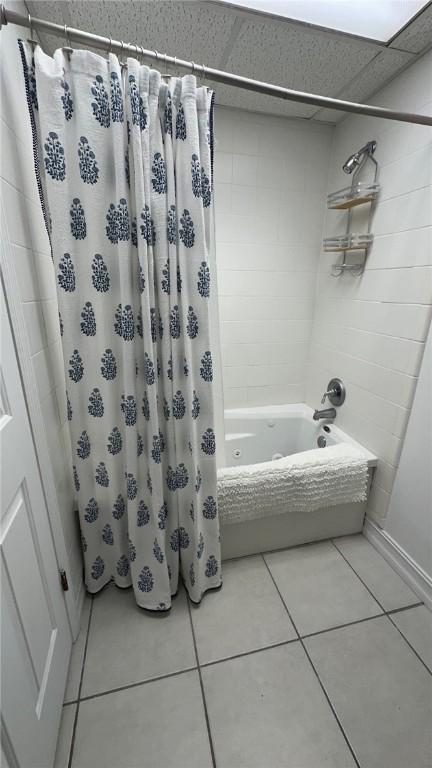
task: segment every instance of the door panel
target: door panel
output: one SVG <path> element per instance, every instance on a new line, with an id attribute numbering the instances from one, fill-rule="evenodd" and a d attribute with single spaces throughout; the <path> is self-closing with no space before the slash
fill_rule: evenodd
<path id="1" fill-rule="evenodd" d="M 52 768 L 71 647 L 71 635 L 59 577 L 53 541 L 28 418 L 3 292 L 1 296 L 0 439 L 2 468 L 0 533 L 2 622 L 1 631 L 2 702 L 2 748 L 9 763 L 24 768 Z"/>

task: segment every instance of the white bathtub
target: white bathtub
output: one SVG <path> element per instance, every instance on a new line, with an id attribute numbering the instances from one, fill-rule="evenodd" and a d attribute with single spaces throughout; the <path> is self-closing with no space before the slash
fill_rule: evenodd
<path id="1" fill-rule="evenodd" d="M 225 411 L 225 454 L 226 466 L 257 463 L 317 448 L 318 437 L 325 440 L 327 446 L 342 442 L 351 443 L 364 452 L 369 468 L 369 483 L 378 460 L 375 456 L 332 423 L 324 421 L 312 421 L 313 410 L 304 404 L 233 409 Z M 362 502 L 327 507 L 305 513 L 290 513 L 221 526 L 222 556 L 228 558 L 288 547 L 312 541 L 354 533 L 362 531 L 366 502 Z"/>

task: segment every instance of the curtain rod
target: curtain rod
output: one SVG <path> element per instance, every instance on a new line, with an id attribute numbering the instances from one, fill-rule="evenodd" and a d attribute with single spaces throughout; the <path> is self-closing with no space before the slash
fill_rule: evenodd
<path id="1" fill-rule="evenodd" d="M 298 91 L 267 83 L 212 68 L 146 49 L 140 46 L 101 36 L 71 27 L 20 14 L 1 5 L 0 25 L 11 23 L 19 26 L 42 30 L 47 33 L 65 36 L 67 46 L 70 41 L 88 44 L 95 48 L 121 54 L 130 53 L 142 59 L 156 62 L 165 66 L 173 65 L 179 70 L 186 70 L 190 73 L 208 78 L 216 82 L 233 86 L 282 99 L 310 105 L 358 114 L 367 115 L 397 121 L 432 126 L 432 116 L 401 112 L 382 107 L 359 103 Z"/>

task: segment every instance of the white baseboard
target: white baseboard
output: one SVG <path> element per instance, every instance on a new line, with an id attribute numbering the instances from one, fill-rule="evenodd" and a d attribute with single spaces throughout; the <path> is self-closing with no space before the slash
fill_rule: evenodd
<path id="1" fill-rule="evenodd" d="M 370 519 L 366 517 L 363 531 L 364 535 L 370 542 L 383 556 L 401 577 L 427 606 L 432 610 L 432 579 L 408 554 L 393 538 Z"/>

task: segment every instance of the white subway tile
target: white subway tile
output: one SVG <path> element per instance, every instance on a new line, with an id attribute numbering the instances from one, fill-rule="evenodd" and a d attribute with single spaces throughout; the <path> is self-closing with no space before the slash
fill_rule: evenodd
<path id="1" fill-rule="evenodd" d="M 224 404 L 225 408 L 234 408 L 245 407 L 247 403 L 247 397 L 248 389 L 244 387 L 232 387 L 224 386 Z"/>
<path id="2" fill-rule="evenodd" d="M 386 517 L 391 495 L 385 491 L 373 482 L 370 492 L 368 501 L 367 514 L 373 517 L 378 522 L 384 522 Z"/>
<path id="3" fill-rule="evenodd" d="M 13 258 L 13 263 L 19 288 L 21 301 L 35 301 L 41 299 L 35 265 L 35 256 L 31 250 L 16 245 L 11 247 Z"/>
<path id="4" fill-rule="evenodd" d="M 256 185 L 258 178 L 257 174 L 258 168 L 258 157 L 247 155 L 233 154 L 233 171 L 232 180 L 234 184 L 243 185 Z"/>
<path id="5" fill-rule="evenodd" d="M 374 473 L 374 482 L 384 491 L 391 493 L 393 485 L 397 470 L 397 468 L 390 464 L 380 459 Z"/>
<path id="6" fill-rule="evenodd" d="M 366 270 L 389 268 L 415 267 L 432 265 L 432 227 L 422 227 L 424 228 L 376 236 L 368 256 L 366 266 Z"/>
<path id="7" fill-rule="evenodd" d="M 303 401 L 304 395 L 304 388 L 303 384 L 288 384 L 277 386 L 249 387 L 247 391 L 248 405 L 251 406 L 274 405 L 294 403 L 299 403 Z"/>
<path id="8" fill-rule="evenodd" d="M 222 345 L 227 343 L 240 344 L 244 343 L 258 345 L 271 341 L 275 343 L 280 342 L 294 343 L 301 342 L 307 353 L 311 329 L 311 322 L 279 320 L 274 320 L 270 323 L 265 319 L 261 321 L 251 321 L 249 322 L 240 320 L 232 321 L 222 320 L 220 325 L 221 327 L 221 339 Z"/>
<path id="9" fill-rule="evenodd" d="M 214 162 L 214 180 L 218 183 L 232 183 L 233 158 L 231 153 L 216 151 Z"/>
<path id="10" fill-rule="evenodd" d="M 432 195 L 432 187 L 427 187 L 420 190 L 416 190 L 384 201 L 378 204 L 373 220 L 373 231 L 376 235 L 415 229 L 431 225 Z"/>
<path id="11" fill-rule="evenodd" d="M 299 383 L 303 381 L 304 375 L 304 366 L 300 364 L 288 363 L 277 365 L 259 365 L 259 357 L 257 357 L 257 364 L 247 366 L 245 371 L 246 375 L 245 384 L 250 387 L 271 386 L 284 386 L 286 382 Z"/>
<path id="12" fill-rule="evenodd" d="M 346 402 L 346 407 L 350 410 L 371 421 L 378 427 L 398 437 L 403 437 L 409 413 L 408 409 L 404 408 L 393 403 L 384 398 L 380 397 L 369 391 L 358 386 L 351 381 L 347 389 Z"/>
<path id="13" fill-rule="evenodd" d="M 229 153 L 233 151 L 233 122 L 231 112 L 217 107 L 215 110 L 215 144 L 216 156 L 217 158 L 220 152 L 227 152 Z"/>
<path id="14" fill-rule="evenodd" d="M 243 296 L 270 297 L 299 297 L 304 298 L 313 296 L 315 287 L 315 277 L 313 273 L 301 272 L 282 272 L 252 271 L 251 272 L 230 270 L 218 272 L 219 288 L 219 295 L 239 297 Z"/>
<path id="15" fill-rule="evenodd" d="M 256 155 L 258 154 L 258 150 L 259 136 L 261 132 L 260 128 L 252 123 L 248 122 L 244 122 L 233 131 L 232 144 L 232 151 L 237 154 Z"/>
<path id="16" fill-rule="evenodd" d="M 319 295 L 316 308 L 316 315 L 320 323 L 327 322 L 339 325 L 342 321 L 344 326 L 398 337 L 424 341 L 426 336 L 430 321 L 431 309 L 426 305 L 402 304 L 383 302 L 360 301 L 347 299 L 335 299 Z"/>
<path id="17" fill-rule="evenodd" d="M 44 348 L 39 352 L 31 357 L 32 361 L 40 399 L 43 399 L 58 386 L 65 386 L 64 369 L 63 358 L 60 341 L 58 341 Z"/>
<path id="18" fill-rule="evenodd" d="M 28 302 L 23 305 L 23 310 L 29 346 L 29 352 L 31 356 L 42 350 L 47 344 L 47 339 L 44 318 L 41 303 L 39 302 Z"/>
<path id="19" fill-rule="evenodd" d="M 313 340 L 335 348 L 339 351 L 351 355 L 355 352 L 355 356 L 369 362 L 413 376 L 417 375 L 423 353 L 424 343 L 360 330 L 351 327 L 329 324 L 322 322 L 316 329 Z"/>
<path id="20" fill-rule="evenodd" d="M 416 378 L 360 359 L 352 355 L 344 354 L 330 347 L 318 346 L 314 342 L 311 346 L 315 352 L 315 358 L 320 366 L 333 369 L 335 374 L 347 382 L 352 382 L 378 396 L 388 400 L 405 408 L 410 408 L 416 383 Z"/>
<path id="21" fill-rule="evenodd" d="M 216 224 L 218 235 L 218 241 L 221 243 L 225 242 L 232 243 L 253 241 L 252 231 L 252 218 L 248 216 L 241 216 L 221 213 L 216 215 Z"/>
<path id="22" fill-rule="evenodd" d="M 384 269 L 366 270 L 360 279 L 351 274 L 346 274 L 337 279 L 333 278 L 330 274 L 318 274 L 318 288 L 320 293 L 330 297 L 339 298 L 349 298 L 359 301 L 374 301 L 415 304 L 431 304 L 432 296 L 432 267 L 414 267 L 403 269 Z"/>
<path id="23" fill-rule="evenodd" d="M 45 330 L 45 334 L 48 344 L 52 344 L 55 341 L 60 341 L 60 333 L 59 316 L 57 299 L 50 300 L 41 302 L 41 306 L 44 322 Z"/>
<path id="24" fill-rule="evenodd" d="M 384 166 L 381 171 L 379 180 L 381 189 L 380 188 L 379 200 L 381 201 L 403 195 L 416 190 L 426 187 L 432 183 L 431 172 L 431 146 L 425 145 L 416 151 L 406 155 Z"/>
<path id="25" fill-rule="evenodd" d="M 284 176 L 284 168 L 279 157 L 273 157 L 265 155 L 261 155 L 258 159 L 258 177 L 259 182 L 262 186 L 269 187 L 272 191 L 274 196 L 278 189 L 279 189 L 283 186 Z"/>
<path id="26" fill-rule="evenodd" d="M 232 193 L 232 188 L 230 183 L 215 182 L 214 187 L 214 195 L 216 215 L 228 213 L 231 213 L 232 209 L 231 205 Z"/>
<path id="27" fill-rule="evenodd" d="M 224 366 L 235 365 L 274 365 L 285 363 L 298 366 L 304 366 L 306 361 L 307 351 L 307 347 L 303 342 L 291 343 L 271 343 L 261 343 L 258 349 L 256 343 L 251 344 L 245 343 L 222 343 L 222 358 Z"/>
<path id="28" fill-rule="evenodd" d="M 17 38 L 27 39 L 29 35 L 28 29 L 12 25 L 8 29 L 4 28 L 5 34 L 2 34 L 2 40 L 0 48 L 0 89 L 2 96 L 0 100 L 0 116 L 21 142 L 31 146 L 31 133 L 26 100 L 24 81 L 22 74 L 22 65 L 19 50 L 17 43 Z"/>
<path id="29" fill-rule="evenodd" d="M 45 253 L 50 253 L 48 237 L 46 231 L 40 206 L 26 198 L 12 186 L 3 180 L 1 182 L 1 193 L 6 215 L 8 237 L 11 243 Z"/>
<path id="30" fill-rule="evenodd" d="M 268 325 L 268 331 L 270 338 L 272 331 L 272 323 L 277 320 L 288 320 L 300 322 L 310 322 L 313 305 L 312 299 L 303 299 L 293 298 L 287 299 L 279 297 L 262 297 L 259 302 L 253 297 L 221 296 L 219 301 L 220 317 L 225 320 L 230 321 L 238 320 L 248 322 L 265 321 Z"/>
<path id="31" fill-rule="evenodd" d="M 232 185 L 231 192 L 231 213 L 235 215 L 245 216 L 256 215 L 257 211 L 257 191 L 255 187 L 242 185 Z"/>
<path id="32" fill-rule="evenodd" d="M 35 173 L 32 146 L 31 141 L 23 143 L 19 140 L 15 132 L 1 119 L 0 126 L 0 132 L 2 147 L 7 149 L 7 151 L 2 151 L 0 162 L 0 176 L 7 182 L 14 187 L 35 204 L 40 205 Z"/>
<path id="33" fill-rule="evenodd" d="M 247 385 L 247 366 L 223 366 L 223 372 L 224 392 L 228 391 L 231 389 L 245 388 Z"/>
<path id="34" fill-rule="evenodd" d="M 394 466 L 397 466 L 402 445 L 402 440 L 391 433 L 377 426 L 373 421 L 363 416 L 344 405 L 338 412 L 336 424 L 353 437 L 360 443 L 378 456 Z"/>

